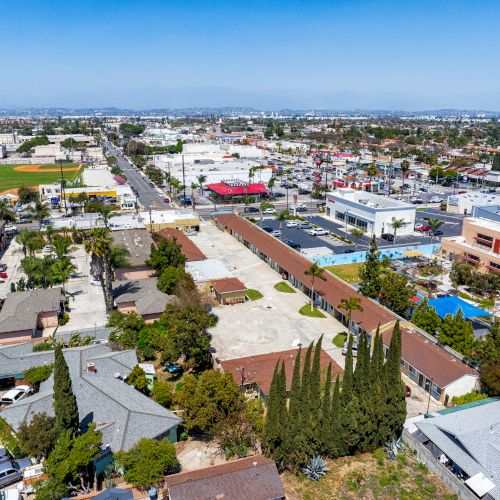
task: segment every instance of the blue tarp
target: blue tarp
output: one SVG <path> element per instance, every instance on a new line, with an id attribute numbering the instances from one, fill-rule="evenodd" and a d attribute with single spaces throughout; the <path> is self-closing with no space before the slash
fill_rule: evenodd
<path id="1" fill-rule="evenodd" d="M 456 315 L 459 309 L 461 309 L 465 319 L 476 317 L 492 316 L 492 314 L 461 299 L 461 298 L 454 296 L 448 296 L 427 301 L 429 305 L 434 307 L 438 315 L 443 318 L 448 314 Z"/>

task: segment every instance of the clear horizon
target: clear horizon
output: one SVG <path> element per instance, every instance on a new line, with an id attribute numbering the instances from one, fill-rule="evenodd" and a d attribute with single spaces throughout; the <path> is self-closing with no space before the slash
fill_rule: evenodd
<path id="1" fill-rule="evenodd" d="M 0 38 L 3 50 L 3 78 L 0 83 L 0 107 L 52 107 L 83 108 L 116 107 L 133 109 L 207 107 L 249 107 L 268 110 L 291 109 L 372 110 L 376 109 L 411 111 L 442 109 L 465 109 L 500 110 L 500 32 L 489 27 L 491 19 L 500 18 L 500 3 L 493 1 L 442 0 L 438 3 L 428 0 L 401 3 L 395 0 L 269 1 L 242 5 L 238 2 L 194 0 L 187 5 L 157 0 L 148 1 L 84 0 L 74 4 L 55 0 L 49 3 L 38 0 L 16 2 L 3 12 L 3 23 Z"/>

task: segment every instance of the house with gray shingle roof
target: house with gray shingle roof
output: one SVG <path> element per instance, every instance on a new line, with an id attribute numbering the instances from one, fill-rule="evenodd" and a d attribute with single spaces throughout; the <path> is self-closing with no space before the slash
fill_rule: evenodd
<path id="1" fill-rule="evenodd" d="M 57 326 L 58 322 L 58 317 L 62 310 L 64 298 L 61 287 L 40 289 L 9 293 L 6 298 L 0 311 L 0 343 L 19 341 L 24 341 L 33 337 L 38 329 Z"/>
<path id="2" fill-rule="evenodd" d="M 127 384 L 123 381 L 137 364 L 137 358 L 134 350 L 120 351 L 113 351 L 108 344 L 70 348 L 63 351 L 70 373 L 73 391 L 77 400 L 80 420 L 83 426 L 95 422 L 97 429 L 103 433 L 102 444 L 113 452 L 130 449 L 138 440 L 144 437 L 157 439 L 168 438 L 171 442 L 176 442 L 176 430 L 182 419 Z M 0 416 L 16 431 L 23 420 L 30 421 L 34 414 L 45 412 L 50 415 L 54 415 L 53 404 L 53 376 L 43 382 L 37 394 L 21 400 L 0 411 Z"/>
<path id="3" fill-rule="evenodd" d="M 113 287 L 114 302 L 119 312 L 126 313 L 135 312 L 144 318 L 145 322 L 151 322 L 159 319 L 168 304 L 173 301 L 175 297 L 161 292 L 157 287 L 157 278 L 148 278 L 146 279 L 127 281 L 118 281 L 114 282 Z"/>
<path id="4" fill-rule="evenodd" d="M 465 484 L 481 498 L 500 500 L 500 399 L 489 403 L 444 414 L 431 414 L 436 415 L 414 423 L 418 430 L 413 434 L 432 454 L 441 463 L 457 475 L 463 478 Z"/>

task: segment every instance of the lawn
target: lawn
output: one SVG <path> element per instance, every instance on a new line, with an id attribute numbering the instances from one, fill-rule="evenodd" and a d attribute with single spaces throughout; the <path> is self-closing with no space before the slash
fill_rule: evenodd
<path id="1" fill-rule="evenodd" d="M 252 289 L 248 289 L 246 292 L 246 296 L 251 300 L 254 301 L 259 299 L 263 297 L 262 293 L 260 291 Z"/>
<path id="2" fill-rule="evenodd" d="M 326 317 L 321 311 L 314 307 L 311 311 L 311 305 L 309 304 L 305 304 L 304 306 L 299 309 L 299 313 L 305 316 L 319 318 L 324 318 Z"/>
<path id="3" fill-rule="evenodd" d="M 281 477 L 287 497 L 291 500 L 303 499 L 308 500 L 353 499 L 367 498 L 374 499 L 437 499 L 450 500 L 458 498 L 448 488 L 445 484 L 432 474 L 408 451 L 399 455 L 397 460 L 388 460 L 381 449 L 372 454 L 367 453 L 353 457 L 345 457 L 334 460 L 328 460 L 329 472 L 318 482 L 309 480 L 302 474 L 295 476 L 288 472 L 283 473 Z"/>
<path id="4" fill-rule="evenodd" d="M 332 266 L 328 266 L 324 268 L 329 271 L 336 276 L 350 284 L 354 283 L 358 283 L 360 281 L 359 274 L 360 269 L 363 265 L 363 263 L 353 263 L 351 264 L 338 265 Z"/>
<path id="5" fill-rule="evenodd" d="M 332 341 L 335 346 L 341 348 L 342 348 L 347 338 L 347 333 L 343 332 L 341 332 L 334 337 Z"/>
<path id="6" fill-rule="evenodd" d="M 7 190 L 18 188 L 22 186 L 37 186 L 40 184 L 48 184 L 59 181 L 61 177 L 60 172 L 60 165 L 47 164 L 38 166 L 32 165 L 0 165 L 0 193 Z M 63 172 L 65 180 L 72 181 L 80 175 L 83 167 L 77 170 L 79 164 L 73 163 L 63 164 Z M 36 167 L 36 171 L 21 170 L 17 170 L 21 167 L 25 168 L 30 167 Z"/>
<path id="7" fill-rule="evenodd" d="M 285 293 L 296 293 L 296 291 L 287 283 L 283 281 L 282 282 L 278 282 L 278 283 L 274 285 L 274 287 L 277 291 Z"/>

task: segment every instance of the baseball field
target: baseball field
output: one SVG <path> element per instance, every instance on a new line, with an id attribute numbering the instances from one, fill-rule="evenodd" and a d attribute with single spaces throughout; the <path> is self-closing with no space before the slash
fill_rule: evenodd
<path id="1" fill-rule="evenodd" d="M 34 187 L 40 184 L 48 184 L 60 181 L 61 175 L 61 170 L 60 165 L 52 164 L 46 164 L 42 165 L 0 165 L 0 194 L 7 192 L 15 192 L 16 189 L 22 186 L 27 186 Z M 63 167 L 64 178 L 71 182 L 75 180 L 80 174 L 85 165 L 77 163 L 65 163 Z"/>

